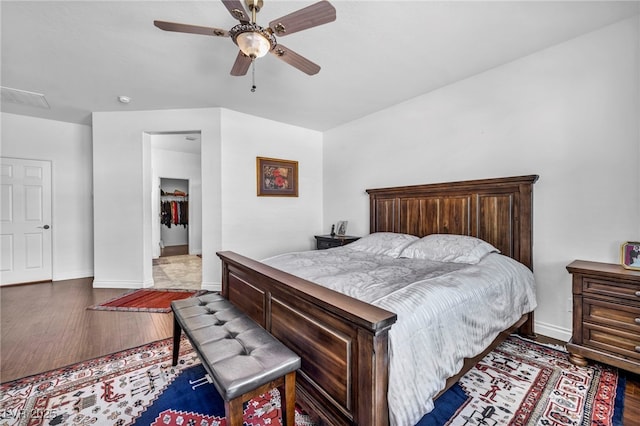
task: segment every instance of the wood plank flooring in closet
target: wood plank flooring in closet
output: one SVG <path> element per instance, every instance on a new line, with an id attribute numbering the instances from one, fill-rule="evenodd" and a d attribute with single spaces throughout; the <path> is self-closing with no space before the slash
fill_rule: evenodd
<path id="1" fill-rule="evenodd" d="M 176 246 L 165 246 L 165 247 L 161 249 L 161 257 L 184 255 L 189 254 L 189 246 L 187 245 L 178 245 Z"/>
<path id="2" fill-rule="evenodd" d="M 104 301 L 129 291 L 124 289 L 93 289 L 91 278 L 56 282 L 0 287 L 0 382 L 5 382 L 130 348 L 172 336 L 173 318 L 171 313 L 114 312 L 87 310 L 87 307 Z M 640 377 L 632 374 L 627 380 L 624 419 L 624 426 L 640 426 Z M 539 335 L 540 342 L 562 344 L 562 342 Z"/>

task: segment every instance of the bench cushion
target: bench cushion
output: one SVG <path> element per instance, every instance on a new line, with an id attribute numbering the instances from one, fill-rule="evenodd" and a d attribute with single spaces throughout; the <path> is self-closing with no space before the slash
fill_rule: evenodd
<path id="1" fill-rule="evenodd" d="M 299 368 L 301 364 L 300 357 L 275 338 L 227 300 L 218 294 L 213 293 L 197 297 L 173 301 L 171 305 L 176 320 L 189 339 L 222 397 L 228 401 Z"/>

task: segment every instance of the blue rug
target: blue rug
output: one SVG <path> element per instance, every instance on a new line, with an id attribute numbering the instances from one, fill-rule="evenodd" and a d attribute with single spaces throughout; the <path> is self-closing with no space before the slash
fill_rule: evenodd
<path id="1" fill-rule="evenodd" d="M 210 384 L 204 379 L 206 374 L 204 367 L 200 364 L 186 369 L 165 389 L 153 403 L 141 416 L 136 419 L 134 425 L 142 425 L 147 426 L 153 424 L 157 418 L 159 418 L 161 413 L 171 410 L 175 412 L 188 413 L 198 413 L 201 417 L 210 416 L 224 417 L 224 401 L 216 390 L 214 386 Z"/>
<path id="2" fill-rule="evenodd" d="M 159 425 L 202 426 L 206 425 L 213 426 L 218 425 L 222 426 L 226 424 L 224 417 L 224 401 L 213 385 L 207 381 L 205 368 L 200 364 L 182 370 L 168 387 L 161 392 L 155 400 L 135 421 L 133 425 L 138 426 Z M 277 426 L 281 425 L 280 395 L 277 388 L 268 393 L 255 398 L 244 405 L 244 424 L 248 426 Z M 311 425 L 311 421 L 298 411 L 296 415 L 296 425 Z"/>

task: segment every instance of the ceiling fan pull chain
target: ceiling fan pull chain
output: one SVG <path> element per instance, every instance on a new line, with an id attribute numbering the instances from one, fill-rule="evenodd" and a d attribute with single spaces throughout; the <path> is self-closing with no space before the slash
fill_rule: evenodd
<path id="1" fill-rule="evenodd" d="M 252 83 L 251 92 L 255 92 L 256 91 L 255 78 L 255 58 L 252 58 Z"/>

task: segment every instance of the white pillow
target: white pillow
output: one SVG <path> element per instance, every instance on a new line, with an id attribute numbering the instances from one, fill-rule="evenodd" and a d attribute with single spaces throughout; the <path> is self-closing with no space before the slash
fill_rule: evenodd
<path id="1" fill-rule="evenodd" d="M 483 257 L 492 252 L 500 252 L 494 246 L 480 239 L 474 237 L 468 236 L 449 234 L 432 234 L 422 238 L 403 249 L 399 257 L 407 258 L 433 260 L 433 261 L 459 263 L 472 264 L 478 264 Z"/>
<path id="2" fill-rule="evenodd" d="M 378 232 L 367 235 L 352 243 L 346 246 L 347 247 L 353 250 L 365 252 L 373 254 L 382 254 L 397 258 L 405 247 L 420 239 L 414 235 L 388 232 Z"/>

